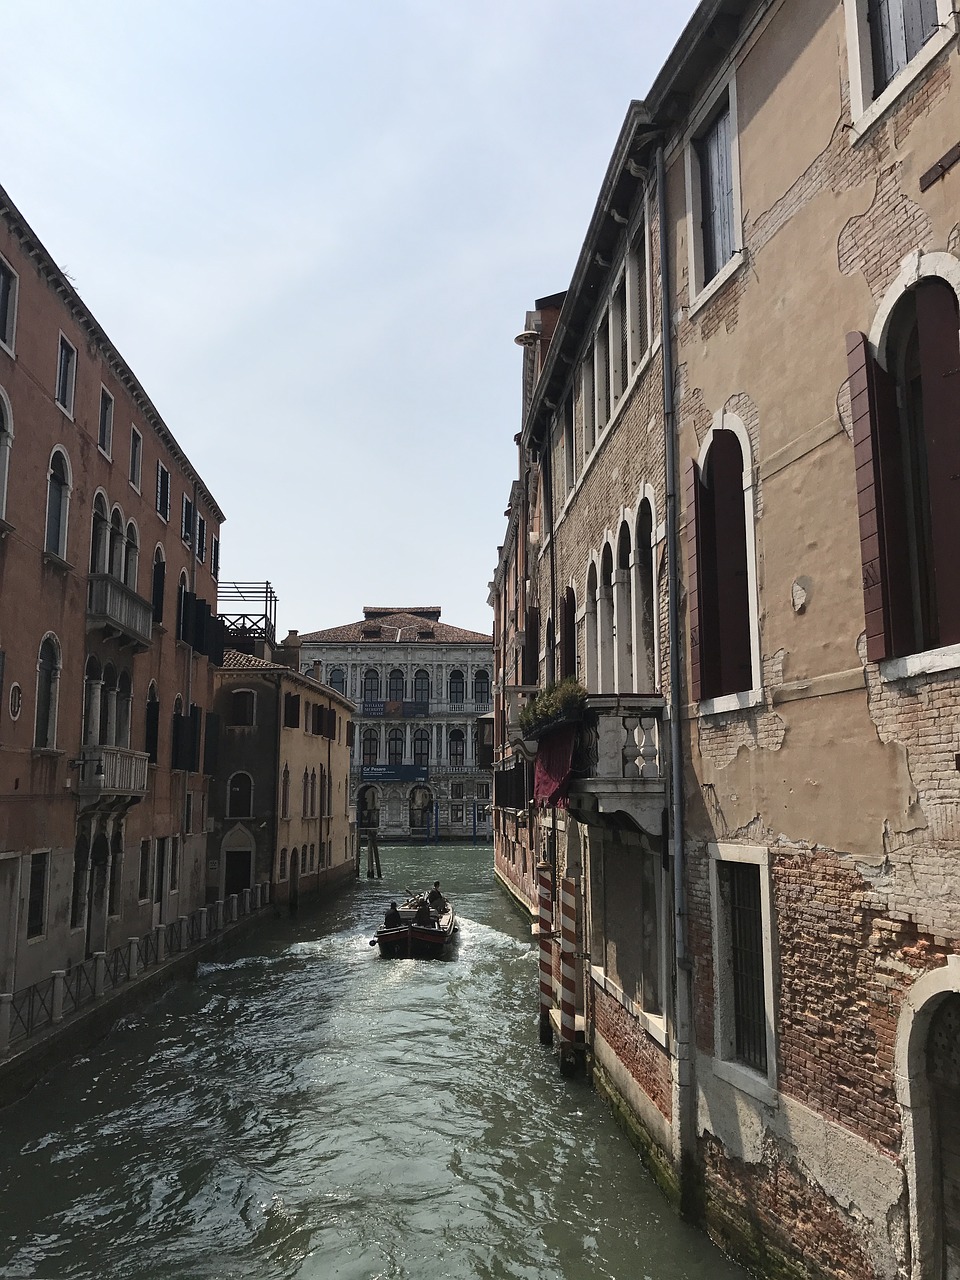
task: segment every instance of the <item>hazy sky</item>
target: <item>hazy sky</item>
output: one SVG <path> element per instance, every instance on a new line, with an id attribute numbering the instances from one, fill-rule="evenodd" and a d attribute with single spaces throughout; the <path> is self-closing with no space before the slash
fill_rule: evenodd
<path id="1" fill-rule="evenodd" d="M 0 181 L 116 344 L 225 511 L 220 578 L 272 581 L 280 597 L 279 629 L 316 630 L 356 619 L 364 604 L 440 604 L 446 622 L 486 632 L 493 626 L 486 593 L 506 524 L 503 514 L 516 466 L 522 352 L 513 342 L 534 299 L 566 288 L 629 100 L 643 97 L 694 7 L 694 0 L 314 0 L 1 0 L 5 104 Z"/>

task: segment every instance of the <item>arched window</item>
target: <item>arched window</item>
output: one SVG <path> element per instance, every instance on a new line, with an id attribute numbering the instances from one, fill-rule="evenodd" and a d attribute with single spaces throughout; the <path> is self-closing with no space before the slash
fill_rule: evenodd
<path id="1" fill-rule="evenodd" d="M 231 818 L 250 818 L 253 813 L 252 803 L 253 789 L 252 777 L 249 773 L 241 771 L 232 774 L 228 781 L 227 798 L 227 816 Z"/>
<path id="2" fill-rule="evenodd" d="M 416 730 L 413 735 L 413 760 L 415 765 L 419 767 L 425 767 L 429 765 L 430 757 L 430 735 L 428 730 L 422 728 Z"/>
<path id="3" fill-rule="evenodd" d="M 559 612 L 559 634 L 558 638 L 559 656 L 559 676 L 561 680 L 578 676 L 576 644 L 576 597 L 572 587 L 567 587 L 560 599 Z"/>
<path id="4" fill-rule="evenodd" d="M 175 770 L 184 768 L 182 761 L 184 753 L 183 738 L 184 734 L 183 721 L 183 701 L 182 696 L 178 694 L 175 699 L 171 727 L 171 768 Z"/>
<path id="5" fill-rule="evenodd" d="M 379 752 L 379 732 L 374 729 L 367 729 L 363 732 L 362 741 L 362 765 L 367 766 L 372 766 L 377 764 Z"/>
<path id="6" fill-rule="evenodd" d="M 102 574 L 107 573 L 109 545 L 109 520 L 106 501 L 102 493 L 97 493 L 94 500 L 92 523 L 90 563 L 90 574 Z"/>
<path id="7" fill-rule="evenodd" d="M 160 708 L 157 687 L 155 682 L 151 682 L 148 692 L 145 714 L 145 728 L 144 749 L 148 755 L 151 763 L 156 764 L 158 759 L 159 721 Z"/>
<path id="8" fill-rule="evenodd" d="M 585 605 L 585 664 L 586 686 L 588 692 L 594 693 L 599 692 L 599 645 L 598 622 L 599 596 L 597 565 L 591 561 L 587 575 Z"/>
<path id="9" fill-rule="evenodd" d="M 115 745 L 125 749 L 129 749 L 130 743 L 132 704 L 132 684 L 130 674 L 126 671 L 122 671 L 118 677 L 117 688 Z"/>
<path id="10" fill-rule="evenodd" d="M 10 456 L 13 440 L 13 420 L 11 407 L 5 392 L 0 387 L 0 519 L 5 519 L 6 515 Z"/>
<path id="11" fill-rule="evenodd" d="M 362 687 L 362 697 L 363 701 L 368 702 L 378 701 L 380 698 L 381 686 L 381 681 L 379 672 L 373 669 L 369 669 L 364 672 Z"/>
<path id="12" fill-rule="evenodd" d="M 126 586 L 135 591 L 137 587 L 139 555 L 139 542 L 136 527 L 132 521 L 127 523 L 124 553 L 123 580 Z"/>
<path id="13" fill-rule="evenodd" d="M 427 703 L 430 697 L 430 676 L 425 670 L 421 669 L 415 673 L 414 680 L 414 699 L 416 702 Z"/>
<path id="14" fill-rule="evenodd" d="M 599 691 L 609 693 L 615 691 L 614 651 L 614 628 L 615 624 L 613 594 L 613 552 L 608 542 L 604 546 L 601 558 L 597 613 L 598 655 L 598 679 Z"/>
<path id="15" fill-rule="evenodd" d="M 635 650 L 635 664 L 638 692 L 656 691 L 661 687 L 656 662 L 656 604 L 653 549 L 653 514 L 650 501 L 646 498 L 641 501 L 637 519 L 634 561 L 634 616 L 636 620 Z"/>
<path id="16" fill-rule="evenodd" d="M 39 649 L 36 697 L 36 709 L 34 746 L 41 749 L 53 749 L 56 745 L 58 702 L 61 662 L 61 651 L 56 637 L 51 634 L 45 637 Z"/>
<path id="17" fill-rule="evenodd" d="M 158 624 L 162 623 L 164 610 L 165 571 L 166 567 L 163 548 L 158 544 L 155 550 L 153 568 L 152 591 L 153 621 Z"/>
<path id="18" fill-rule="evenodd" d="M 66 454 L 59 448 L 52 453 L 48 473 L 47 513 L 44 549 L 62 560 L 66 560 L 70 483 L 70 471 Z"/>
<path id="19" fill-rule="evenodd" d="M 317 777 L 316 770 L 311 770 L 309 789 L 309 814 L 313 817 L 317 817 Z"/>
<path id="20" fill-rule="evenodd" d="M 111 576 L 119 580 L 123 581 L 124 554 L 125 546 L 123 517 L 119 508 L 114 508 L 111 516 L 109 532 L 109 566 L 108 571 Z"/>
<path id="21" fill-rule="evenodd" d="M 182 640 L 186 638 L 188 622 L 186 615 L 186 601 L 188 593 L 188 584 L 185 572 L 181 572 L 178 582 L 177 600 L 176 633 L 177 638 Z"/>
<path id="22" fill-rule="evenodd" d="M 285 764 L 283 770 L 281 780 L 281 817 L 287 820 L 290 816 L 290 775 L 288 766 Z"/>
<path id="23" fill-rule="evenodd" d="M 463 673 L 459 670 L 455 670 L 450 673 L 448 683 L 448 696 L 450 704 L 457 704 L 462 705 L 465 697 L 465 681 Z"/>
<path id="24" fill-rule="evenodd" d="M 393 765 L 401 765 L 403 762 L 404 750 L 404 738 L 405 736 L 403 728 L 394 728 L 389 731 L 387 740 L 388 758 L 388 764 Z"/>
<path id="25" fill-rule="evenodd" d="M 315 773 L 312 782 L 314 789 L 314 814 L 323 818 L 327 812 L 326 803 L 325 770 L 321 765 L 318 779 Z M 317 785 L 319 781 L 319 812 L 317 808 Z"/>
<path id="26" fill-rule="evenodd" d="M 625 520 L 621 525 L 617 542 L 617 556 L 613 595 L 614 623 L 614 684 L 617 692 L 633 692 L 633 609 L 632 586 L 632 551 L 630 530 Z"/>
<path id="27" fill-rule="evenodd" d="M 451 767 L 463 767 L 464 763 L 465 743 L 464 733 L 458 729 L 453 729 L 449 735 L 449 762 Z"/>
<path id="28" fill-rule="evenodd" d="M 898 300 L 891 312 L 879 361 L 874 358 L 862 334 L 848 335 L 848 362 L 852 378 L 866 382 L 868 412 L 859 414 L 854 423 L 861 544 L 868 657 L 872 659 L 899 657 L 960 643 L 960 577 L 956 569 L 956 550 L 960 542 L 960 504 L 957 500 L 955 478 L 960 472 L 960 436 L 956 421 L 956 372 L 960 365 L 960 343 L 957 293 L 945 280 L 928 274 Z"/>
<path id="29" fill-rule="evenodd" d="M 402 671 L 394 669 L 390 673 L 388 679 L 388 692 L 387 697 L 389 701 L 396 702 L 402 702 L 404 695 L 404 675 Z"/>
<path id="30" fill-rule="evenodd" d="M 310 817 L 310 787 L 309 772 L 305 767 L 302 778 L 302 817 Z"/>
<path id="31" fill-rule="evenodd" d="M 752 638 L 750 600 L 750 552 L 747 535 L 747 505 L 751 505 L 751 537 L 753 491 L 738 430 L 712 430 L 705 445 L 702 467 L 693 464 L 694 471 L 687 488 L 693 490 L 694 508 L 688 530 L 691 559 L 689 599 L 691 676 L 693 700 L 698 701 L 749 691 L 753 686 Z"/>
<path id="32" fill-rule="evenodd" d="M 488 671 L 481 669 L 474 674 L 473 685 L 473 698 L 478 707 L 489 704 L 490 698 L 490 677 Z"/>
<path id="33" fill-rule="evenodd" d="M 339 667 L 335 667 L 329 673 L 327 682 L 329 687 L 342 694 L 346 693 L 346 686 L 345 673 L 343 669 Z"/>

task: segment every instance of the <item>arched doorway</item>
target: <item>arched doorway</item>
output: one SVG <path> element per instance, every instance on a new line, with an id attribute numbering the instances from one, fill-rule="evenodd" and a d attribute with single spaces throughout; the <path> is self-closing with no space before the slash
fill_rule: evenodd
<path id="1" fill-rule="evenodd" d="M 223 876 L 221 897 L 225 899 L 234 894 L 242 894 L 244 889 L 253 887 L 254 846 L 253 838 L 245 828 L 239 826 L 225 837 L 222 848 Z"/>
<path id="2" fill-rule="evenodd" d="M 91 869 L 88 885 L 86 944 L 86 953 L 87 959 L 96 952 L 105 950 L 107 907 L 107 892 L 108 870 L 110 859 L 110 845 L 105 833 L 101 830 L 94 839 L 90 853 Z"/>
<path id="3" fill-rule="evenodd" d="M 379 803 L 379 798 L 377 790 L 374 786 L 364 786 L 359 789 L 357 796 L 357 820 L 358 828 L 374 828 L 379 827 L 380 820 Z"/>
<path id="4" fill-rule="evenodd" d="M 433 805 L 433 796 L 430 788 L 420 785 L 412 788 L 409 798 L 409 822 L 411 835 L 418 835 L 427 838 L 431 833 L 430 826 L 432 817 Z"/>

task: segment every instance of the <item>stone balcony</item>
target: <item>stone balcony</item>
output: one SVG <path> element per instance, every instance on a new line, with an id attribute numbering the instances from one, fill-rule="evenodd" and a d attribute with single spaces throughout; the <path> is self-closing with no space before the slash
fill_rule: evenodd
<path id="1" fill-rule="evenodd" d="M 78 790 L 81 801 L 86 802 L 101 799 L 126 799 L 132 803 L 143 799 L 147 793 L 149 772 L 149 756 L 145 753 L 114 746 L 87 746 L 82 749 Z"/>
<path id="2" fill-rule="evenodd" d="M 569 788 L 569 806 L 572 815 L 582 821 L 596 821 L 597 816 L 610 819 L 628 819 L 640 829 L 659 836 L 662 829 L 662 814 L 667 801 L 667 782 L 669 767 L 668 739 L 664 727 L 665 699 L 653 694 L 592 694 L 588 696 L 574 761 L 575 770 Z"/>
<path id="3" fill-rule="evenodd" d="M 130 645 L 138 652 L 149 648 L 152 642 L 153 614 L 152 604 L 116 578 L 106 574 L 91 574 L 88 581 L 87 630 L 103 630 L 109 637 L 119 639 L 121 645 Z"/>

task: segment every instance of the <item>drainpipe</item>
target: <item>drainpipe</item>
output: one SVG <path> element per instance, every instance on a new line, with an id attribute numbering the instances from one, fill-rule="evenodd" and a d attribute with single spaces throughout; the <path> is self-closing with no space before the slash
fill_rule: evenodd
<path id="1" fill-rule="evenodd" d="M 673 876 L 676 995 L 674 1031 L 678 1102 L 677 1112 L 678 1122 L 674 1142 L 680 1166 L 681 1211 L 688 1216 L 694 1216 L 697 1184 L 695 1050 L 691 1032 L 692 998 L 692 965 L 688 951 L 688 926 L 685 884 L 684 807 L 684 777 L 681 732 L 682 718 L 679 589 L 679 533 L 677 459 L 673 389 L 673 363 L 664 148 L 661 140 L 656 153 L 660 263 L 661 346 L 666 486 L 666 522 L 668 569 L 668 626 L 670 657 L 670 677 L 671 819 L 674 857 Z"/>

